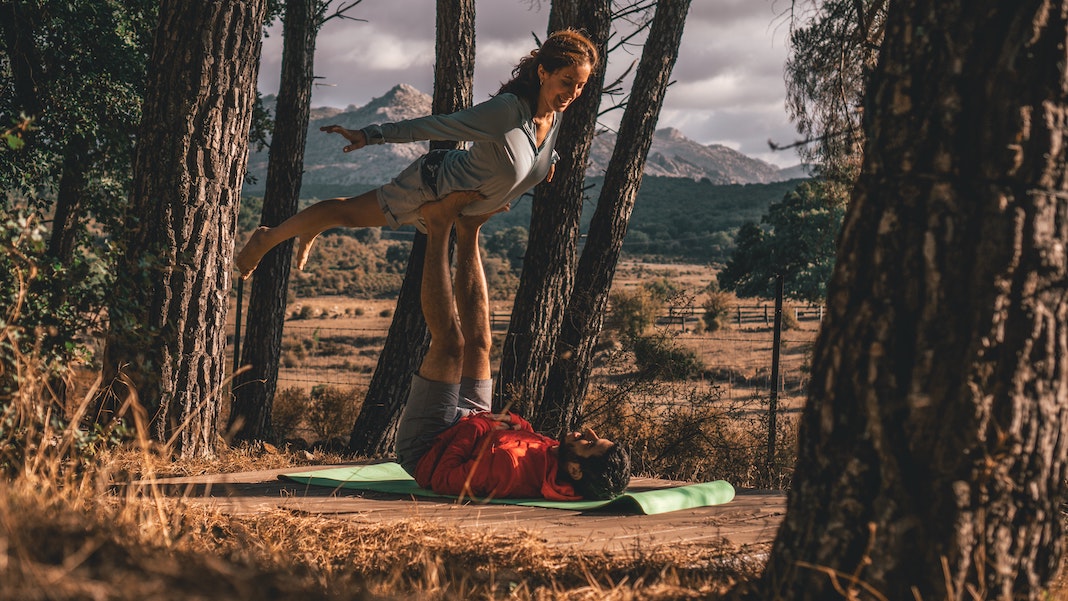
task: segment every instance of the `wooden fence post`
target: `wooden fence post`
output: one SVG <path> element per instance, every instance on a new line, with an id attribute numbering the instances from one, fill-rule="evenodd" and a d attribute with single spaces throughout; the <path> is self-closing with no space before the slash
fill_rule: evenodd
<path id="1" fill-rule="evenodd" d="M 776 276 L 775 318 L 772 350 L 771 385 L 769 401 L 768 437 L 766 467 L 769 488 L 771 485 L 772 473 L 775 453 L 777 422 L 777 400 L 779 388 L 779 370 L 781 337 L 784 279 L 781 274 Z"/>

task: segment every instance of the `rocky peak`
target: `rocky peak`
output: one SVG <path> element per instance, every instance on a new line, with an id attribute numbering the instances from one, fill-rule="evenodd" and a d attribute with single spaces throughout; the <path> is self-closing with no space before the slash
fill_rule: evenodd
<path id="1" fill-rule="evenodd" d="M 321 107 L 312 110 L 305 153 L 305 170 L 303 181 L 308 183 L 346 185 L 357 183 L 379 185 L 388 182 L 428 148 L 425 142 L 377 145 L 352 153 L 341 153 L 344 142 L 339 136 L 320 132 L 318 127 L 335 124 L 351 129 L 358 129 L 370 124 L 399 121 L 431 114 L 432 97 L 408 84 L 398 84 L 381 96 L 374 98 L 363 106 L 351 105 L 344 109 Z M 703 145 L 686 137 L 680 130 L 668 127 L 655 132 L 644 171 L 646 175 L 668 177 L 683 177 L 695 180 L 708 179 L 712 184 L 765 183 L 789 179 L 797 174 L 743 154 L 721 145 Z M 609 132 L 596 136 L 591 147 L 589 176 L 603 176 L 615 143 L 615 134 Z M 267 154 L 265 150 L 250 155 L 248 170 L 262 183 L 265 179 Z M 273 108 L 273 95 L 263 99 Z"/>

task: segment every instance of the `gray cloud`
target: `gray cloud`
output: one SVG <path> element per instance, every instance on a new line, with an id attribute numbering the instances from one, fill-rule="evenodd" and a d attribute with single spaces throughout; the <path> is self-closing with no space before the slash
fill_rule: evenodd
<path id="1" fill-rule="evenodd" d="M 785 166 L 797 162 L 796 154 L 770 153 L 766 141 L 789 142 L 796 136 L 784 109 L 785 90 L 782 75 L 787 29 L 781 13 L 783 0 L 693 0 L 673 77 L 658 127 L 674 127 L 701 144 L 721 143 L 754 157 Z M 316 74 L 321 78 L 313 93 L 313 106 L 363 105 L 398 83 L 407 83 L 430 94 L 433 84 L 434 4 L 423 0 L 366 0 L 349 13 L 368 22 L 334 20 L 326 23 L 317 41 Z M 477 4 L 475 97 L 479 102 L 494 92 L 520 57 L 536 46 L 531 31 L 543 39 L 547 25 L 549 0 L 495 0 Z M 281 52 L 281 25 L 276 25 L 265 41 L 259 83 L 261 92 L 276 93 Z M 620 53 L 610 58 L 609 77 L 639 57 Z M 612 127 L 619 115 L 606 117 L 605 125 Z"/>

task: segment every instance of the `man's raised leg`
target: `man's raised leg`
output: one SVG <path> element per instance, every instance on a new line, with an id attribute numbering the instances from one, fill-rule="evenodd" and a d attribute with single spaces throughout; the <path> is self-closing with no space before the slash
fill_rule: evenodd
<path id="1" fill-rule="evenodd" d="M 479 249 L 479 230 L 489 215 L 482 216 L 459 217 L 456 222 L 457 241 L 456 246 L 456 268 L 454 291 L 462 335 L 465 341 L 463 359 L 463 376 L 481 380 L 490 379 L 490 355 L 491 339 L 488 291 Z"/>
<path id="2" fill-rule="evenodd" d="M 492 339 L 487 284 L 479 250 L 479 229 L 491 215 L 460 216 L 456 222 L 456 268 L 454 291 L 464 341 L 461 385 L 458 412 L 462 414 L 491 410 L 493 388 L 491 379 L 490 358 Z"/>
<path id="3" fill-rule="evenodd" d="M 421 285 L 421 306 L 431 337 L 429 349 L 420 366 L 419 373 L 422 377 L 439 382 L 458 383 L 462 372 L 462 354 L 465 345 L 454 300 L 453 287 L 448 253 L 450 233 L 459 211 L 440 203 L 433 203 L 424 206 L 421 213 L 427 228 L 427 243 Z"/>
<path id="4" fill-rule="evenodd" d="M 405 469 L 413 475 L 420 459 L 432 445 L 434 438 L 455 422 L 459 398 L 464 342 L 454 300 L 448 249 L 451 229 L 461 207 L 454 202 L 426 204 L 421 211 L 427 230 L 427 243 L 421 287 L 421 306 L 431 337 L 430 345 L 417 374 L 413 376 L 408 399 L 398 423 L 396 446 L 398 460 Z"/>

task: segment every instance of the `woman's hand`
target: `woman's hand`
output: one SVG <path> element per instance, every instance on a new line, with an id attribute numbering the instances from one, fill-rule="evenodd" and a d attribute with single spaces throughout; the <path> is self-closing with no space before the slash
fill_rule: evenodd
<path id="1" fill-rule="evenodd" d="M 554 163 L 550 165 L 550 168 L 547 175 L 545 179 L 546 182 L 551 182 L 553 178 L 555 171 L 555 163 Z"/>
<path id="2" fill-rule="evenodd" d="M 338 125 L 321 126 L 320 131 L 328 133 L 336 133 L 341 135 L 351 143 L 343 148 L 343 152 L 348 152 L 362 148 L 367 145 L 367 140 L 366 136 L 362 130 L 350 130 Z"/>

